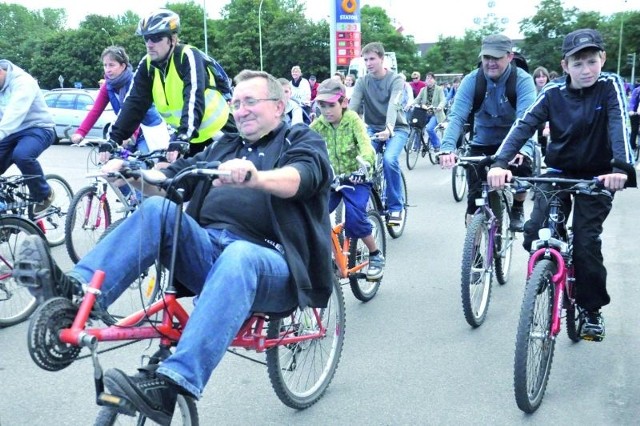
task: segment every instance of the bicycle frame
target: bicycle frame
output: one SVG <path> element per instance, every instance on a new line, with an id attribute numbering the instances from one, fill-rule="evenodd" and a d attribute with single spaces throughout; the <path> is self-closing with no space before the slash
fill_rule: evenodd
<path id="1" fill-rule="evenodd" d="M 344 223 L 340 223 L 332 228 L 332 245 L 334 256 L 334 260 L 337 267 L 340 278 L 343 279 L 348 278 L 357 274 L 362 274 L 357 278 L 364 278 L 367 276 L 360 271 L 368 265 L 368 260 L 351 268 L 348 267 L 348 259 L 347 255 L 350 247 L 351 239 L 345 237 L 341 247 L 339 236 L 343 231 L 344 227 Z"/>

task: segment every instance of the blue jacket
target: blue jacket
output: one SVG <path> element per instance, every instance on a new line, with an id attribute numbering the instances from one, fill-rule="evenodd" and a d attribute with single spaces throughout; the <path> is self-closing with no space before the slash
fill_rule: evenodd
<path id="1" fill-rule="evenodd" d="M 153 104 L 147 111 L 144 116 L 141 122 L 143 124 L 150 127 L 159 125 L 162 121 L 162 118 L 157 110 Z M 118 115 L 121 109 L 121 105 L 116 92 L 107 82 L 106 84 L 106 88 L 110 103 L 115 113 Z M 126 84 L 130 88 L 133 78 Z"/>
<path id="2" fill-rule="evenodd" d="M 508 67 L 496 82 L 485 76 L 487 83 L 487 90 L 484 101 L 479 109 L 475 114 L 474 124 L 475 128 L 471 145 L 493 146 L 497 149 L 518 117 L 522 117 L 529 106 L 535 101 L 536 95 L 535 85 L 531 76 L 524 70 L 517 68 L 517 78 L 516 83 L 517 103 L 515 111 L 505 95 L 507 78 L 512 71 L 512 67 Z M 478 68 L 464 77 L 457 91 L 448 116 L 449 123 L 444 134 L 441 147 L 441 152 L 454 152 L 456 148 L 456 143 L 463 130 L 463 126 L 472 110 L 475 91 L 475 84 Z M 534 143 L 531 139 L 520 152 L 533 158 L 534 148 Z"/>

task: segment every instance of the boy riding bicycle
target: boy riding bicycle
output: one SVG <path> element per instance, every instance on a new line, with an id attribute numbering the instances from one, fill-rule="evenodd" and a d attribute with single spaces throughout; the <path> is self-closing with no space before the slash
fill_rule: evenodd
<path id="1" fill-rule="evenodd" d="M 321 111 L 321 117 L 313 122 L 310 127 L 321 135 L 326 141 L 330 159 L 336 175 L 350 173 L 349 179 L 353 189 L 330 193 L 329 210 L 334 211 L 342 198 L 345 206 L 345 233 L 348 238 L 361 238 L 369 251 L 369 261 L 367 273 L 367 280 L 378 280 L 382 278 L 385 260 L 376 244 L 371 225 L 367 218 L 367 204 L 370 192 L 370 184 L 365 182 L 356 157 L 360 156 L 371 164 L 375 162 L 375 152 L 372 146 L 364 123 L 356 113 L 347 109 L 346 87 L 336 80 L 328 79 L 319 86 L 315 100 Z"/>
<path id="2" fill-rule="evenodd" d="M 488 174 L 488 181 L 492 187 L 501 188 L 512 176 L 506 165 L 542 123 L 549 121 L 551 142 L 546 151 L 547 176 L 574 178 L 598 178 L 610 192 L 624 189 L 627 174 L 609 164 L 612 159 L 633 164 L 624 118 L 625 114 L 624 93 L 619 76 L 601 71 L 606 58 L 602 37 L 596 30 L 581 29 L 568 34 L 564 39 L 561 65 L 567 76 L 553 81 L 543 88 L 533 105 L 507 135 Z M 606 334 L 600 309 L 611 301 L 606 289 L 606 269 L 603 263 L 601 236 L 603 224 L 611 209 L 613 197 L 575 194 L 574 198 L 573 225 L 573 256 L 575 268 L 576 300 L 584 320 L 580 335 L 587 340 L 601 341 Z M 529 251 L 546 216 L 548 203 L 545 197 L 536 197 L 531 216 L 524 229 L 524 248 Z M 570 215 L 571 201 L 568 195 L 562 200 L 565 216 Z"/>

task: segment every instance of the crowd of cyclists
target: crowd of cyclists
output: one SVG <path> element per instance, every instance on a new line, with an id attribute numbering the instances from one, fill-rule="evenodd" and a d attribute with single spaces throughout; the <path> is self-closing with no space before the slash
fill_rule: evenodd
<path id="1" fill-rule="evenodd" d="M 606 58 L 601 35 L 592 29 L 578 29 L 564 38 L 562 68 L 565 74 L 536 88 L 538 69 L 532 74 L 514 64 L 513 41 L 498 33 L 482 40 L 479 67 L 462 78 L 439 86 L 433 72 L 411 72 L 411 82 L 384 66 L 384 45 L 373 41 L 361 49 L 368 73 L 357 80 L 339 73 L 321 82 L 304 78 L 299 65 L 292 66 L 290 80 L 247 69 L 235 76 L 233 93 L 222 90 L 212 60 L 194 47 L 179 43 L 180 17 L 173 12 L 162 8 L 141 19 L 136 34 L 143 38 L 148 54 L 133 68 L 123 48 L 109 47 L 102 54 L 106 79 L 93 110 L 71 140 L 78 144 L 108 102 L 119 115 L 110 130 L 108 142 L 101 145 L 104 170 L 116 171 L 125 166 L 123 160 L 108 160 L 110 151 L 129 144 L 148 151 L 140 125 L 168 124 L 173 131 L 166 145 L 168 162 L 155 166 L 167 178 L 199 162 L 220 162 L 218 168 L 231 173 L 216 180 L 210 189 L 195 185 L 184 187 L 190 202 L 182 227 L 184 246 L 177 249 L 177 279 L 199 298 L 176 351 L 157 370 L 128 375 L 114 368 L 104 375 L 109 391 L 130 401 L 142 414 L 164 425 L 170 419 L 178 393 L 199 398 L 237 329 L 251 311 L 285 312 L 297 306 L 323 307 L 331 290 L 330 212 L 344 202 L 346 237 L 362 239 L 369 252 L 367 280 L 381 280 L 388 263 L 374 241 L 367 214 L 370 186 L 363 160 L 371 166 L 384 144 L 383 162 L 389 223 L 399 223 L 406 214 L 399 157 L 407 142 L 412 107 L 431 106 L 431 114 L 424 127 L 444 169 L 455 166 L 457 143 L 470 119 L 473 124 L 467 155 L 496 156 L 490 169 L 467 174 L 469 192 L 462 227 L 474 212 L 482 181 L 488 181 L 493 188 L 502 188 L 512 175 L 532 176 L 538 134 L 545 137 L 546 174 L 580 178 L 596 176 L 611 193 L 624 189 L 627 175 L 610 165 L 611 160 L 634 163 L 627 123 L 627 100 L 619 76 L 601 71 Z M 164 189 L 144 187 L 132 181 L 148 197 L 138 211 L 100 243 L 69 272 L 61 271 L 41 237 L 28 237 L 19 249 L 16 270 L 47 270 L 30 289 L 41 300 L 64 289 L 66 297 L 79 296 L 97 268 L 108 272 L 95 315 L 113 303 L 140 269 L 151 265 L 160 247 L 170 243 L 173 225 L 161 197 L 168 196 Z M 606 290 L 606 272 L 601 251 L 602 225 L 612 207 L 611 199 L 575 196 L 573 208 L 577 298 L 583 317 L 582 337 L 598 341 L 606 336 L 601 308 L 611 302 Z M 26 154 L 34 161 L 49 144 L 51 124 L 40 97 L 31 96 L 32 109 L 13 127 L 8 125 L 10 113 L 5 108 L 0 127 L 0 150 L 15 148 L 12 161 L 21 166 L 17 146 L 39 146 Z M 530 220 L 525 220 L 526 192 L 516 193 L 511 213 L 512 230 L 524 233 L 524 248 L 529 251 L 546 211 L 545 199 L 536 198 Z M 27 79 L 13 65 L 0 61 L 0 90 L 5 91 L 5 74 Z M 124 239 L 145 251 L 136 257 L 116 249 Z M 343 176 L 354 191 L 330 192 L 336 175 Z M 47 208 L 47 188 L 32 188 Z M 434 129 L 445 121 L 447 125 L 441 140 Z M 576 106 L 607 104 L 607 110 Z M 21 169 L 24 174 L 42 174 L 40 169 Z M 480 100 L 476 99 L 479 81 L 485 86 Z"/>

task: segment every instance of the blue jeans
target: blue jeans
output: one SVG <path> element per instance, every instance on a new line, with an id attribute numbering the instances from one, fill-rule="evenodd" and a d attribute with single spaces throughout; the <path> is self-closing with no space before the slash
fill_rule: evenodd
<path id="1" fill-rule="evenodd" d="M 297 297 L 290 281 L 290 272 L 283 255 L 274 249 L 249 242 L 225 230 L 205 229 L 186 213 L 182 218 L 175 268 L 175 277 L 199 297 L 174 353 L 161 364 L 158 372 L 168 377 L 199 399 L 212 373 L 245 320 L 254 312 L 283 312 L 297 306 Z M 163 265 L 169 264 L 176 205 L 160 197 L 150 197 L 126 220 L 109 234 L 75 266 L 70 274 L 88 282 L 97 268 L 105 272 L 105 279 L 99 299 L 101 306 L 107 307 L 117 299 L 139 275 L 141 271 L 152 265 L 160 252 L 160 259 Z M 123 249 L 123 241 L 130 250 Z"/>
<path id="2" fill-rule="evenodd" d="M 5 173 L 10 166 L 15 163 L 23 176 L 33 176 L 25 181 L 30 193 L 31 197 L 37 201 L 42 201 L 50 195 L 51 190 L 44 177 L 44 173 L 40 164 L 37 159 L 41 153 L 51 145 L 55 140 L 56 135 L 53 129 L 49 129 L 36 127 L 32 127 L 20 131 L 10 135 L 0 141 L 0 174 Z"/>
<path id="3" fill-rule="evenodd" d="M 387 184 L 386 189 L 387 207 L 390 212 L 398 212 L 404 209 L 405 202 L 401 182 L 401 171 L 399 161 L 399 157 L 405 145 L 408 138 L 408 131 L 401 129 L 395 130 L 393 137 L 384 142 L 386 145 L 383 160 L 383 166 L 385 179 Z M 382 147 L 382 141 L 373 140 L 372 144 L 377 153 Z M 368 131 L 370 138 L 375 132 L 369 127 Z"/>
<path id="4" fill-rule="evenodd" d="M 434 149 L 440 148 L 441 143 L 439 138 L 435 130 L 438 124 L 436 117 L 433 114 L 427 123 L 426 128 L 427 133 L 431 141 L 431 144 Z"/>
<path id="5" fill-rule="evenodd" d="M 333 191 L 330 193 L 329 206 L 329 211 L 333 212 L 339 204 L 341 199 L 344 201 L 345 213 L 345 227 L 344 225 L 345 235 L 349 238 L 363 238 L 372 234 L 372 226 L 367 217 L 367 205 L 370 195 L 370 184 L 365 183 L 353 185 L 353 189 L 346 188 L 338 192 Z"/>

